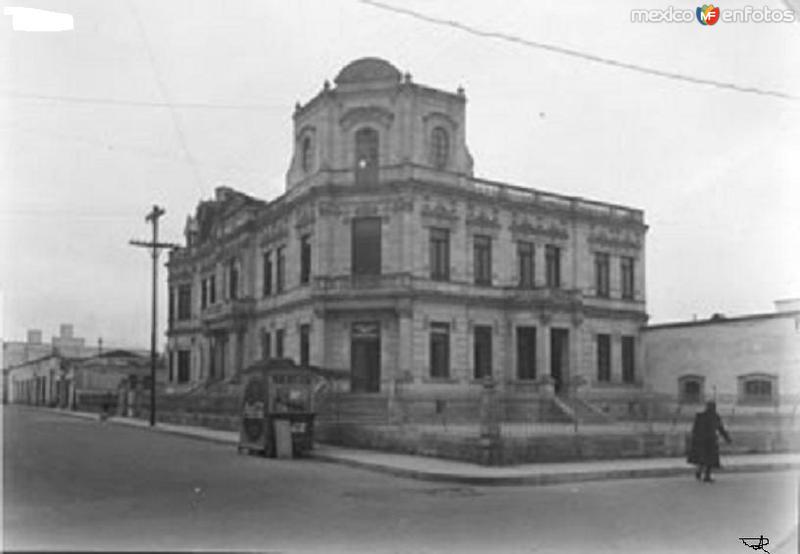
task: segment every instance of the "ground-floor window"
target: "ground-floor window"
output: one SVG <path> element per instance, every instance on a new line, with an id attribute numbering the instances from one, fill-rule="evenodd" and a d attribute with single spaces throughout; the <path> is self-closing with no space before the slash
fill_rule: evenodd
<path id="1" fill-rule="evenodd" d="M 622 379 L 624 383 L 635 383 L 635 337 L 631 336 L 622 336 Z"/>
<path id="2" fill-rule="evenodd" d="M 598 382 L 609 382 L 611 379 L 611 336 L 608 334 L 598 334 L 596 338 L 597 344 L 597 378 Z"/>
<path id="3" fill-rule="evenodd" d="M 178 350 L 177 355 L 177 379 L 179 383 L 187 383 L 190 379 L 190 350 Z"/>
<path id="4" fill-rule="evenodd" d="M 275 354 L 277 358 L 284 358 L 285 329 L 278 329 L 275 334 Z"/>
<path id="5" fill-rule="evenodd" d="M 474 328 L 474 379 L 481 379 L 492 374 L 492 326 L 476 325 Z"/>
<path id="6" fill-rule="evenodd" d="M 521 326 L 516 328 L 517 352 L 517 378 L 521 380 L 528 379 L 536 379 L 536 339 L 536 327 L 530 326 Z"/>
<path id="7" fill-rule="evenodd" d="M 679 382 L 679 400 L 681 403 L 692 404 L 701 404 L 704 400 L 704 380 L 703 376 L 691 375 L 680 377 Z"/>
<path id="8" fill-rule="evenodd" d="M 431 323 L 430 332 L 430 376 L 433 378 L 449 378 L 450 370 L 450 327 L 449 323 Z"/>
<path id="9" fill-rule="evenodd" d="M 739 377 L 739 403 L 759 405 L 760 404 L 773 404 L 777 402 L 777 377 L 771 375 L 759 374 L 752 374 Z"/>
<path id="10" fill-rule="evenodd" d="M 310 325 L 306 324 L 300 325 L 300 365 L 304 367 L 310 365 Z"/>
<path id="11" fill-rule="evenodd" d="M 266 329 L 262 329 L 261 336 L 261 356 L 263 360 L 268 360 L 271 356 L 271 334 Z"/>

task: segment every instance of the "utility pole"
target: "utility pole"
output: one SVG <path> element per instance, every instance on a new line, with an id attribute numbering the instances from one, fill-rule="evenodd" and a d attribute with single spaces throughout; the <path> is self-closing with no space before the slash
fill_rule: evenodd
<path id="1" fill-rule="evenodd" d="M 136 246 L 150 248 L 152 257 L 152 303 L 151 326 L 151 383 L 150 406 L 150 425 L 155 427 L 156 419 L 156 347 L 157 325 L 157 286 L 158 264 L 157 262 L 161 249 L 170 248 L 176 248 L 180 245 L 169 243 L 162 243 L 158 242 L 158 219 L 165 214 L 165 210 L 157 205 L 153 205 L 152 209 L 145 219 L 148 222 L 152 223 L 152 241 L 150 242 L 135 240 L 131 240 L 130 244 Z"/>

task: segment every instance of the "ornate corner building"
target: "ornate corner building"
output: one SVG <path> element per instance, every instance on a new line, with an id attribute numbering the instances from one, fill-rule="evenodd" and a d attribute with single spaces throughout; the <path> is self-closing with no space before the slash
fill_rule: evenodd
<path id="1" fill-rule="evenodd" d="M 284 194 L 269 203 L 227 188 L 218 188 L 214 200 L 201 202 L 186 224 L 186 247 L 172 251 L 169 261 L 169 377 L 178 389 L 211 380 L 227 380 L 256 359 L 287 356 L 300 363 L 342 371 L 352 392 L 380 392 L 397 383 L 426 390 L 465 389 L 491 375 L 504 388 L 547 383 L 564 392 L 574 383 L 620 391 L 642 387 L 641 327 L 646 323 L 644 241 L 647 228 L 640 210 L 475 178 L 465 135 L 465 95 L 461 88 L 455 94 L 417 84 L 386 61 L 368 57 L 349 64 L 307 104 L 297 106 L 294 115 L 294 150 Z"/>

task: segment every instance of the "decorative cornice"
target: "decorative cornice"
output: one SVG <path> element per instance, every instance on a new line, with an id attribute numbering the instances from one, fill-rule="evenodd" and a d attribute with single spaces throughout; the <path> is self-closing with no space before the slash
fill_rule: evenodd
<path id="1" fill-rule="evenodd" d="M 437 202 L 434 204 L 424 204 L 421 210 L 421 216 L 434 219 L 438 219 L 452 222 L 453 221 L 458 221 L 459 217 L 456 207 L 448 208 L 441 202 Z"/>
<path id="2" fill-rule="evenodd" d="M 565 228 L 552 223 L 548 226 L 542 225 L 535 225 L 526 220 L 513 222 L 510 228 L 512 233 L 523 235 L 539 236 L 552 239 L 567 240 L 569 237 L 569 233 Z"/>
<path id="3" fill-rule="evenodd" d="M 623 236 L 611 236 L 601 233 L 597 233 L 589 236 L 587 242 L 591 245 L 620 249 L 639 250 L 641 247 L 640 241 L 635 238 Z"/>
<path id="4" fill-rule="evenodd" d="M 468 226 L 481 227 L 495 229 L 499 229 L 500 227 L 496 211 L 490 216 L 483 210 L 470 213 L 466 218 L 466 223 Z"/>

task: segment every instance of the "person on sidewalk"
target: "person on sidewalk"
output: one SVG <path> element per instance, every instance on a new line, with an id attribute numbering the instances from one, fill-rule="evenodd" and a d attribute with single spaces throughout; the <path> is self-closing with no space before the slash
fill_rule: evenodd
<path id="1" fill-rule="evenodd" d="M 716 403 L 711 401 L 706 404 L 706 410 L 697 414 L 694 421 L 691 437 L 691 444 L 688 456 L 688 463 L 698 466 L 694 474 L 699 481 L 704 472 L 704 482 L 712 482 L 711 473 L 712 468 L 720 468 L 719 447 L 717 433 L 723 436 L 727 443 L 731 444 L 731 439 L 724 427 L 716 409 Z"/>

